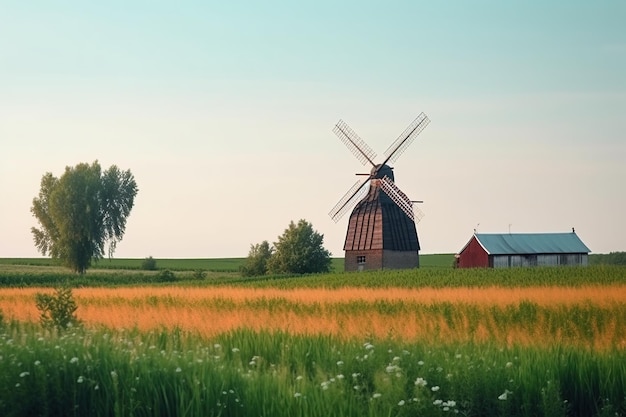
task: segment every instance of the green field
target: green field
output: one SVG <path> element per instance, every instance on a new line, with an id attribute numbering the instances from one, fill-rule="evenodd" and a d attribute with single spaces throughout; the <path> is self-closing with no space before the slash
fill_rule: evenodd
<path id="1" fill-rule="evenodd" d="M 156 258 L 158 269 L 168 269 L 174 271 L 183 271 L 202 270 L 218 272 L 234 272 L 239 271 L 240 266 L 244 264 L 246 258 L 215 258 L 193 259 L 172 259 L 174 258 L 160 259 Z M 93 265 L 92 269 L 140 270 L 144 259 L 140 258 L 113 258 L 111 259 L 103 259 Z M 420 260 L 422 268 L 442 267 L 447 268 L 451 267 L 454 259 L 453 254 L 435 254 L 433 255 L 420 255 Z M 0 265 L 56 266 L 59 263 L 49 258 L 0 258 Z M 331 266 L 334 271 L 343 271 L 344 263 L 344 258 L 332 258 L 332 262 Z"/>
<path id="2" fill-rule="evenodd" d="M 77 327 L 61 331 L 45 329 L 37 324 L 10 320 L 0 304 L 0 416 L 273 416 L 483 416 L 626 416 L 626 319 L 626 305 L 620 301 L 585 301 L 570 305 L 540 304 L 522 299 L 505 306 L 473 304 L 471 299 L 424 304 L 401 301 L 367 301 L 362 299 L 336 304 L 289 302 L 262 297 L 238 303 L 227 298 L 191 302 L 189 309 L 211 305 L 228 317 L 253 309 L 254 315 L 283 311 L 320 320 L 336 320 L 344 314 L 367 321 L 382 315 L 389 324 L 389 335 L 344 338 L 326 335 L 305 335 L 298 332 L 238 329 L 207 337 L 175 327 L 146 331 L 98 326 Z M 78 287 L 142 287 L 146 297 L 132 301 L 138 308 L 162 306 L 164 315 L 172 314 L 181 300 L 171 297 L 169 286 L 163 299 L 152 294 L 154 288 L 169 285 L 193 290 L 231 288 L 259 291 L 263 289 L 327 289 L 331 291 L 359 288 L 383 291 L 391 288 L 461 290 L 495 288 L 508 295 L 525 288 L 537 290 L 579 288 L 586 293 L 591 288 L 620 291 L 626 283 L 626 268 L 609 264 L 585 267 L 458 270 L 451 267 L 453 255 L 423 255 L 421 269 L 343 273 L 340 259 L 335 259 L 336 273 L 299 276 L 271 276 L 244 278 L 236 272 L 243 259 L 156 260 L 161 271 L 140 271 L 141 258 L 106 261 L 79 277 L 45 259 L 0 259 L 0 292 L 35 286 L 53 287 L 66 282 Z M 398 317 L 432 324 L 434 332 L 493 331 L 487 342 L 458 337 L 405 340 L 393 331 Z M 528 343 L 508 343 L 501 336 L 509 333 L 543 334 L 543 341 L 530 336 Z M 118 291 L 114 291 L 107 306 L 111 315 L 121 306 Z M 158 280 L 165 267 L 175 272 L 173 281 Z M 202 279 L 194 275 L 200 268 L 208 273 Z M 601 349 L 594 348 L 600 336 L 604 341 Z"/>

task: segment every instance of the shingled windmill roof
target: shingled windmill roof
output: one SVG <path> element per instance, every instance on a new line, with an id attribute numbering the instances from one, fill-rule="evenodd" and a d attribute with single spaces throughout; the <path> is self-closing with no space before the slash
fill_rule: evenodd
<path id="1" fill-rule="evenodd" d="M 419 251 L 420 247 L 414 221 L 407 216 L 398 205 L 393 202 L 386 194 L 380 192 L 380 187 L 373 183 L 367 196 L 356 205 L 351 214 L 344 246 L 344 250 L 372 250 Z"/>

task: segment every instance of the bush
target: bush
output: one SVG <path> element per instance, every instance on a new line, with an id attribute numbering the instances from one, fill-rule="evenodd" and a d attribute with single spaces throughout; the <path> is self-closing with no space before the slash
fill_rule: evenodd
<path id="1" fill-rule="evenodd" d="M 157 264 L 156 259 L 154 259 L 151 255 L 143 260 L 141 265 L 141 269 L 146 270 L 157 270 Z"/>
<path id="2" fill-rule="evenodd" d="M 193 272 L 192 277 L 197 280 L 203 280 L 206 278 L 207 274 L 205 270 L 201 269 L 198 269 Z"/>
<path id="3" fill-rule="evenodd" d="M 81 324 L 75 314 L 77 306 L 73 298 L 71 287 L 66 286 L 57 288 L 54 295 L 40 293 L 36 294 L 36 304 L 37 308 L 40 312 L 40 321 L 43 326 L 47 328 L 53 328 L 64 329 Z"/>
<path id="4" fill-rule="evenodd" d="M 174 273 L 172 271 L 165 269 L 167 270 L 160 271 L 157 275 L 157 281 L 162 282 L 171 282 L 176 281 L 176 277 Z"/>
<path id="5" fill-rule="evenodd" d="M 263 241 L 262 243 L 251 246 L 248 256 L 244 265 L 240 266 L 240 271 L 243 276 L 261 276 L 267 274 L 267 264 L 273 253 L 274 249 L 269 245 L 268 241 Z"/>

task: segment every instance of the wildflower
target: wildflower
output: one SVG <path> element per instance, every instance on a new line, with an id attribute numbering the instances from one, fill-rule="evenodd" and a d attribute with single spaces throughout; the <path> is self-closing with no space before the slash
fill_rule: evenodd
<path id="1" fill-rule="evenodd" d="M 38 360 L 36 360 L 34 363 L 35 366 L 38 366 L 42 363 Z"/>
<path id="2" fill-rule="evenodd" d="M 433 401 L 433 405 L 438 406 L 442 404 L 444 402 L 440 399 L 435 400 Z"/>
<path id="3" fill-rule="evenodd" d="M 430 388 L 432 389 L 431 390 L 434 392 L 438 391 L 440 388 L 439 386 L 434 386 Z"/>
<path id="4" fill-rule="evenodd" d="M 77 383 L 82 383 L 84 382 L 84 378 L 83 376 L 79 376 L 77 380 Z"/>
<path id="5" fill-rule="evenodd" d="M 398 406 L 402 406 L 405 405 L 405 401 L 404 400 L 400 400 L 398 403 Z"/>
<path id="6" fill-rule="evenodd" d="M 28 372 L 23 372 L 18 375 L 22 378 L 26 377 L 27 376 L 31 374 Z"/>
<path id="7" fill-rule="evenodd" d="M 70 363 L 74 364 L 78 363 L 79 359 L 77 357 L 73 357 L 70 359 Z"/>
<path id="8" fill-rule="evenodd" d="M 297 382 L 298 381 L 303 379 L 303 376 L 300 375 L 296 377 Z"/>
<path id="9" fill-rule="evenodd" d="M 442 404 L 445 406 L 451 407 L 455 407 L 456 406 L 456 402 L 453 400 L 449 400 L 445 402 Z"/>
<path id="10" fill-rule="evenodd" d="M 356 379 L 362 374 L 358 373 L 353 373 L 352 376 L 353 379 Z"/>
<path id="11" fill-rule="evenodd" d="M 214 346 L 215 349 L 220 349 L 221 347 L 221 345 L 217 343 L 215 343 Z"/>
<path id="12" fill-rule="evenodd" d="M 391 360 L 394 362 L 400 361 L 402 359 L 398 356 L 396 356 Z"/>
<path id="13" fill-rule="evenodd" d="M 507 368 L 511 368 L 513 365 L 513 363 L 511 362 L 507 362 L 505 366 Z"/>
<path id="14" fill-rule="evenodd" d="M 424 364 L 425 363 L 421 360 L 416 363 L 420 366 L 423 366 Z"/>
<path id="15" fill-rule="evenodd" d="M 99 386 L 97 383 L 94 387 L 94 390 L 99 390 Z"/>
<path id="16" fill-rule="evenodd" d="M 455 357 L 457 359 L 461 359 L 462 358 L 462 354 L 456 354 Z"/>
<path id="17" fill-rule="evenodd" d="M 337 361 L 337 366 L 341 366 L 345 363 L 344 362 L 340 360 L 341 361 Z"/>
<path id="18" fill-rule="evenodd" d="M 372 396 L 372 398 L 377 399 L 375 398 L 379 398 L 383 395 L 379 393 L 374 393 Z"/>
<path id="19" fill-rule="evenodd" d="M 344 379 L 344 375 L 343 374 L 339 374 L 335 377 L 340 380 L 343 379 Z"/>
<path id="20" fill-rule="evenodd" d="M 297 398 L 301 397 L 302 395 L 301 393 L 297 392 L 295 394 L 294 392 L 294 397 Z"/>
<path id="21" fill-rule="evenodd" d="M 115 370 L 113 371 L 111 371 L 110 374 L 112 378 L 117 378 L 118 375 L 117 374 Z"/>
<path id="22" fill-rule="evenodd" d="M 230 350 L 234 353 L 236 353 L 240 351 L 240 350 L 239 348 L 235 347 Z"/>
<path id="23" fill-rule="evenodd" d="M 183 371 L 182 370 L 181 367 L 177 367 L 175 371 L 175 372 L 179 373 Z"/>
<path id="24" fill-rule="evenodd" d="M 331 381 L 325 381 L 321 383 L 321 386 L 323 390 L 327 390 L 329 388 L 330 382 Z"/>
<path id="25" fill-rule="evenodd" d="M 415 383 L 414 384 L 419 387 L 423 387 L 427 385 L 427 381 L 423 378 L 422 377 L 418 377 L 415 381 Z"/>
<path id="26" fill-rule="evenodd" d="M 371 350 L 375 348 L 374 347 L 371 343 L 368 342 L 364 344 L 364 348 L 367 350 Z"/>

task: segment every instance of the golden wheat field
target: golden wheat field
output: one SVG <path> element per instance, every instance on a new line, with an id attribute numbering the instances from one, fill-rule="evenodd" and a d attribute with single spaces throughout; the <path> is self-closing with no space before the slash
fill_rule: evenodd
<path id="1" fill-rule="evenodd" d="M 389 337 L 403 340 L 460 341 L 491 341 L 508 344 L 550 344 L 555 342 L 595 348 L 626 347 L 626 285 L 609 286 L 504 288 L 500 287 L 474 288 L 435 288 L 412 289 L 390 288 L 292 289 L 225 287 L 200 288 L 180 287 L 83 288 L 72 290 L 79 310 L 75 313 L 85 325 L 146 330 L 177 327 L 183 330 L 210 336 L 236 329 L 277 330 L 298 334 L 327 334 L 344 338 Z M 38 312 L 35 306 L 35 294 L 52 291 L 40 288 L 14 289 L 0 289 L 0 303 L 7 319 L 33 322 L 38 320 Z"/>

